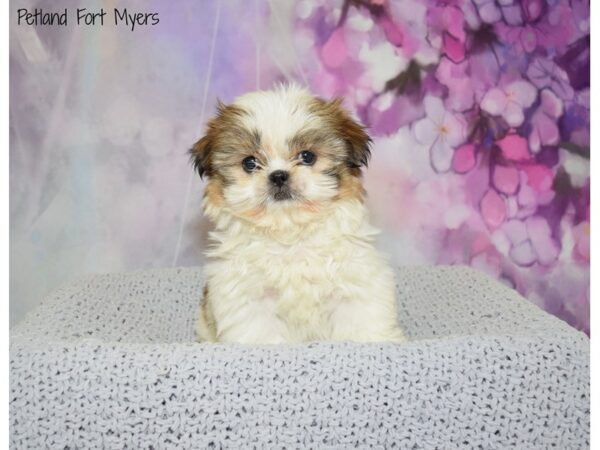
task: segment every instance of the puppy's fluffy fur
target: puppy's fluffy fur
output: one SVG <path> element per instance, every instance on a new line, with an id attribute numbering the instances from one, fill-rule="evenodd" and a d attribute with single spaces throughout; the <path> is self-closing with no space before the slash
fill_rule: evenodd
<path id="1" fill-rule="evenodd" d="M 397 323 L 393 274 L 385 260 L 373 247 L 375 231 L 368 222 L 361 179 L 361 167 L 367 164 L 370 140 L 364 129 L 342 108 L 340 100 L 324 101 L 295 86 L 281 86 L 274 90 L 249 93 L 240 97 L 231 105 L 219 104 L 217 116 L 208 123 L 207 133 L 191 149 L 194 164 L 199 173 L 208 177 L 203 204 L 204 212 L 216 224 L 211 236 L 213 244 L 207 253 L 206 280 L 202 304 L 196 330 L 200 341 L 233 342 L 255 344 L 297 342 L 315 340 L 402 341 L 404 337 Z"/>

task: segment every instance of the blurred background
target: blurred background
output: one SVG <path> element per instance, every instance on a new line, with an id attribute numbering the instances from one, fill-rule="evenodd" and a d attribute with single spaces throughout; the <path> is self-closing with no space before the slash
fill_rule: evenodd
<path id="1" fill-rule="evenodd" d="M 295 81 L 324 97 L 342 96 L 346 105 L 369 127 L 374 140 L 373 158 L 365 177 L 373 220 L 382 230 L 379 244 L 397 264 L 467 264 L 515 288 L 532 302 L 589 334 L 589 155 L 589 3 L 572 0 L 476 0 L 434 1 L 412 0 L 272 0 L 50 1 L 13 0 L 10 6 L 10 321 L 13 325 L 46 294 L 79 274 L 201 264 L 209 225 L 202 217 L 200 206 L 204 184 L 192 170 L 186 151 L 201 135 L 218 97 L 226 103 L 247 90 L 266 89 L 280 81 Z M 70 10 L 68 26 L 17 26 L 17 8 L 41 8 L 46 12 Z M 161 22 L 153 26 L 113 26 L 112 11 L 115 7 L 133 12 L 157 12 Z M 78 27 L 73 22 L 77 7 L 108 11 L 104 26 Z"/>

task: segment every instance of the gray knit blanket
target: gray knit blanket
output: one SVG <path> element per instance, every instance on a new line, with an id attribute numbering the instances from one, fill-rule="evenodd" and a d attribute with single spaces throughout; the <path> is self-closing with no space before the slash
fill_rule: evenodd
<path id="1" fill-rule="evenodd" d="M 296 448 L 501 449 L 576 449 L 589 447 L 589 338 L 520 297 L 515 291 L 467 267 L 414 267 L 397 269 L 399 319 L 410 340 L 403 344 L 367 344 L 318 342 L 301 345 L 253 346 L 194 343 L 193 330 L 203 284 L 200 268 L 177 268 L 91 276 L 78 280 L 54 293 L 10 332 L 10 435 L 11 449 L 105 448 L 109 449 Z"/>

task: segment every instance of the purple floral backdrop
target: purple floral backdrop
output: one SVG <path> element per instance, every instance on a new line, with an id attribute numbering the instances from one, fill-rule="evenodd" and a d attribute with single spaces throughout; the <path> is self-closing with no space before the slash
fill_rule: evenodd
<path id="1" fill-rule="evenodd" d="M 379 245 L 399 264 L 468 264 L 508 284 L 546 310 L 589 334 L 590 189 L 589 164 L 590 21 L 589 2 L 560 0 L 337 0 L 273 0 L 147 1 L 97 2 L 97 6 L 117 6 L 160 13 L 160 25 L 131 32 L 126 28 L 63 29 L 15 27 L 12 6 L 41 7 L 58 10 L 80 6 L 78 1 L 18 0 L 11 5 L 11 320 L 17 319 L 45 293 L 80 273 L 162 266 L 200 264 L 208 225 L 199 213 L 203 185 L 190 168 L 185 150 L 198 138 L 218 96 L 225 102 L 250 89 L 267 88 L 277 81 L 295 81 L 326 97 L 337 96 L 369 127 L 374 140 L 373 157 L 365 177 L 374 222 L 382 229 Z"/>
<path id="2" fill-rule="evenodd" d="M 343 96 L 376 137 L 375 153 L 380 143 L 389 148 L 388 161 L 377 160 L 368 180 L 377 192 L 388 190 L 388 196 L 378 200 L 378 213 L 392 231 L 414 235 L 417 249 L 430 247 L 428 262 L 470 265 L 483 270 L 511 285 L 535 303 L 589 333 L 589 263 L 590 259 L 589 170 L 589 98 L 590 72 L 589 3 L 583 2 L 528 0 L 385 1 L 345 0 L 339 12 L 328 2 L 300 2 L 295 23 L 298 39 L 309 40 L 305 74 L 322 94 Z M 427 157 L 428 167 L 404 164 L 406 159 L 415 160 Z"/>

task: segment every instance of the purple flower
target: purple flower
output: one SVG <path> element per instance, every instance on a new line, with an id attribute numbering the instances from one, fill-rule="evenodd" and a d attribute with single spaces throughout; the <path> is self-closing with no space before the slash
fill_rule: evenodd
<path id="1" fill-rule="evenodd" d="M 391 19 L 387 20 L 379 19 L 379 23 L 385 26 L 388 30 L 391 28 L 388 22 L 394 23 L 397 33 L 402 35 L 402 41 L 401 48 L 405 57 L 414 59 L 422 64 L 431 64 L 436 62 L 439 57 L 438 52 L 427 39 L 428 33 L 427 19 L 428 9 L 427 4 L 420 0 L 404 0 L 402 1 L 391 1 L 386 3 Z M 384 29 L 384 34 L 389 32 Z"/>
<path id="2" fill-rule="evenodd" d="M 579 34 L 576 24 L 574 13 L 568 2 L 560 0 L 549 8 L 545 8 L 543 3 L 538 0 L 526 0 L 515 4 L 516 8 L 508 14 L 504 14 L 504 22 L 496 23 L 495 30 L 505 43 L 512 46 L 525 53 L 533 53 L 536 49 L 552 47 L 562 49 L 572 42 Z"/>
<path id="3" fill-rule="evenodd" d="M 546 58 L 537 57 L 530 65 L 527 71 L 527 76 L 532 83 L 539 88 L 543 88 L 548 87 L 563 100 L 571 100 L 574 95 L 574 91 L 570 84 L 569 78 L 565 71 L 563 70 L 551 60 Z"/>
<path id="4" fill-rule="evenodd" d="M 466 140 L 466 124 L 462 116 L 450 112 L 445 109 L 443 103 L 439 98 L 431 96 L 426 96 L 424 101 L 426 117 L 413 124 L 413 132 L 417 141 L 425 145 L 429 148 L 432 167 L 438 172 L 445 172 L 449 170 L 451 166 L 454 149 Z"/>
<path id="5" fill-rule="evenodd" d="M 498 247 L 508 254 L 513 261 L 520 266 L 530 266 L 537 262 L 542 265 L 547 266 L 552 264 L 557 260 L 560 250 L 558 245 L 552 238 L 550 227 L 547 221 L 541 217 L 537 216 L 531 216 L 523 221 L 514 219 L 506 221 L 496 233 L 493 239 Z"/>
<path id="6" fill-rule="evenodd" d="M 521 80 L 512 82 L 503 88 L 493 88 L 488 91 L 483 98 L 480 105 L 483 110 L 495 116 L 502 116 L 510 126 L 515 127 L 520 126 L 524 120 L 523 110 L 532 105 L 537 96 L 537 90 L 528 82 Z"/>
<path id="7" fill-rule="evenodd" d="M 469 66 L 467 61 L 457 64 L 444 57 L 441 60 L 436 71 L 436 77 L 441 83 L 447 87 L 449 91 L 449 95 L 446 101 L 446 105 L 452 109 L 461 112 L 471 108 L 474 103 L 474 93 L 472 79 L 466 74 Z"/>
<path id="8" fill-rule="evenodd" d="M 536 153 L 540 151 L 541 147 L 547 145 L 557 145 L 560 139 L 560 135 L 556 120 L 563 115 L 563 103 L 552 91 L 545 89 L 540 93 L 541 102 L 539 107 L 533 115 L 531 119 L 532 130 L 529 136 L 529 146 L 532 152 Z"/>
<path id="9" fill-rule="evenodd" d="M 436 41 L 441 40 L 441 48 L 444 54 L 454 62 L 459 62 L 465 60 L 465 47 L 466 33 L 464 29 L 464 23 L 465 21 L 464 14 L 457 6 L 450 5 L 432 7 L 429 11 L 428 16 L 428 23 L 430 27 L 430 39 Z"/>
<path id="10" fill-rule="evenodd" d="M 500 0 L 496 1 L 492 0 L 474 0 L 481 19 L 484 23 L 491 24 L 498 22 L 502 20 L 511 25 L 521 25 L 523 22 L 522 8 L 518 1 L 512 0 Z"/>
<path id="11" fill-rule="evenodd" d="M 492 229 L 496 228 L 503 223 L 507 215 L 507 210 L 505 200 L 493 189 L 489 189 L 482 198 L 480 204 L 480 208 L 482 216 L 486 224 Z"/>
<path id="12" fill-rule="evenodd" d="M 475 145 L 471 144 L 463 144 L 457 148 L 454 152 L 453 156 L 452 165 L 453 170 L 458 173 L 464 173 L 468 172 L 473 169 L 477 161 L 476 156 L 476 149 Z"/>

